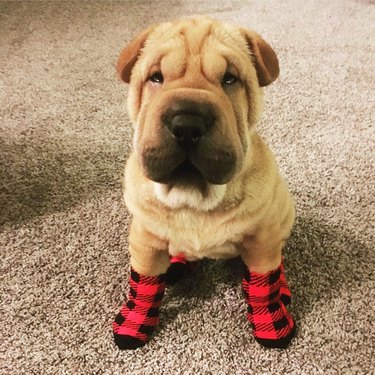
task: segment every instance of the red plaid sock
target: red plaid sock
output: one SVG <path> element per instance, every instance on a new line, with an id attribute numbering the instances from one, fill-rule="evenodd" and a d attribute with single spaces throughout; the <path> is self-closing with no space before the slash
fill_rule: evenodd
<path id="1" fill-rule="evenodd" d="M 122 307 L 113 324 L 114 339 L 117 346 L 121 349 L 135 349 L 145 345 L 159 321 L 159 308 L 161 304 L 165 289 L 165 275 L 153 277 L 142 276 L 132 269 L 130 280 L 130 290 L 127 301 Z"/>
<path id="2" fill-rule="evenodd" d="M 252 325 L 254 332 L 255 339 L 263 346 L 271 348 L 286 348 L 295 334 L 295 323 L 289 312 L 287 311 L 286 306 L 290 301 L 291 294 L 286 281 L 282 264 L 279 268 L 264 275 L 247 270 L 244 278 L 242 282 L 242 287 L 248 306 L 248 311 L 247 318 Z"/>
<path id="3" fill-rule="evenodd" d="M 166 277 L 166 281 L 168 285 L 172 285 L 176 283 L 186 276 L 191 270 L 191 264 L 190 262 L 186 260 L 185 256 L 182 253 L 170 258 L 170 262 L 171 264 L 169 268 L 168 269 Z"/>

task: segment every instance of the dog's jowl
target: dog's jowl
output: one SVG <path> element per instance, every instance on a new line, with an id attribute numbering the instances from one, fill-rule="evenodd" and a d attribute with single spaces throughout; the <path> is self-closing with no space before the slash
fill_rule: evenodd
<path id="1" fill-rule="evenodd" d="M 117 67 L 119 77 L 129 85 L 128 108 L 134 127 L 133 149 L 127 161 L 124 180 L 124 195 L 126 204 L 133 217 L 129 238 L 129 248 L 131 260 L 130 292 L 113 325 L 115 341 L 120 349 L 132 349 L 145 345 L 159 320 L 159 311 L 167 284 L 183 276 L 194 261 L 204 258 L 220 259 L 241 256 L 245 266 L 242 287 L 247 307 L 247 314 L 255 339 L 265 347 L 285 348 L 295 334 L 295 323 L 287 309 L 291 295 L 286 280 L 282 263 L 282 249 L 290 234 L 295 215 L 294 204 L 272 154 L 265 142 L 255 130 L 261 114 L 263 87 L 272 83 L 279 75 L 278 59 L 273 49 L 255 32 L 219 22 L 206 17 L 157 24 L 142 32 L 123 49 L 119 57 Z"/>

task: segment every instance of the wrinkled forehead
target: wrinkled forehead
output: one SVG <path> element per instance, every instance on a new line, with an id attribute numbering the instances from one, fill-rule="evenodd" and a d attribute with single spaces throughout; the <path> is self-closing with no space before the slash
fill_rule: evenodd
<path id="1" fill-rule="evenodd" d="M 150 35 L 145 45 L 142 61 L 142 73 L 147 75 L 151 69 L 155 66 L 163 71 L 167 71 L 172 76 L 178 77 L 189 67 L 196 65 L 196 67 L 202 69 L 203 74 L 210 79 L 215 80 L 229 68 L 236 71 L 238 75 L 244 74 L 249 63 L 249 50 L 246 42 L 239 29 L 233 26 L 208 19 L 202 18 L 181 21 L 177 23 L 167 23 L 159 25 Z"/>

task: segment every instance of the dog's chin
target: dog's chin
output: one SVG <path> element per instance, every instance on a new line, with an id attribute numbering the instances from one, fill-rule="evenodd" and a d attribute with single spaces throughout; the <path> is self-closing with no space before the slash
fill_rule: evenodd
<path id="1" fill-rule="evenodd" d="M 203 195 L 201 190 L 194 186 L 185 185 L 175 185 L 171 187 L 165 184 L 161 184 L 153 181 L 156 198 L 165 205 L 173 209 L 184 208 L 191 208 L 200 211 L 209 211 L 215 209 L 223 199 L 227 189 L 226 185 L 217 185 L 207 184 L 206 193 Z"/>
<path id="2" fill-rule="evenodd" d="M 224 197 L 226 190 L 226 185 L 214 185 L 205 180 L 205 179 L 201 172 L 189 161 L 185 161 L 178 166 L 171 174 L 166 181 L 162 183 L 154 182 L 154 188 L 157 199 L 168 207 L 175 209 L 185 207 L 203 211 L 208 211 L 217 207 Z"/>

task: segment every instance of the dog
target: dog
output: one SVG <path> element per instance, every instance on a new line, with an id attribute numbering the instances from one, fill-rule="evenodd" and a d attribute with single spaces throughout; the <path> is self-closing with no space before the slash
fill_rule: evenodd
<path id="1" fill-rule="evenodd" d="M 252 326 L 255 339 L 265 347 L 286 348 L 294 336 L 296 325 L 286 307 L 290 301 L 290 291 L 286 282 L 282 260 L 282 249 L 291 232 L 295 217 L 294 203 L 271 151 L 255 129 L 262 113 L 263 87 L 272 83 L 279 75 L 278 58 L 269 44 L 256 32 L 202 16 L 195 18 L 162 23 L 148 28 L 135 37 L 121 52 L 117 64 L 118 77 L 129 85 L 127 103 L 129 115 L 134 127 L 133 149 L 127 161 L 124 176 L 124 200 L 133 217 L 129 237 L 131 271 L 129 296 L 113 324 L 115 342 L 120 349 L 135 349 L 146 344 L 159 320 L 159 310 L 170 270 L 183 270 L 190 262 L 204 258 L 222 259 L 241 256 L 245 270 L 242 286 L 248 309 L 247 317 Z"/>

